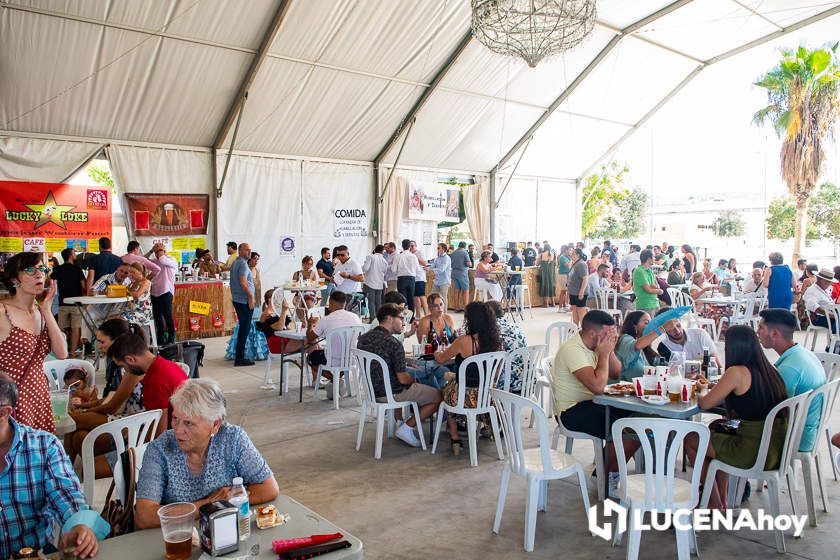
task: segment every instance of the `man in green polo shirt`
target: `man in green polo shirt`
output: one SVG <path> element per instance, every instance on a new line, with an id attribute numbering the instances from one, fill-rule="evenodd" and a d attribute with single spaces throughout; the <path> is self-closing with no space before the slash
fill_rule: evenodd
<path id="1" fill-rule="evenodd" d="M 632 277 L 633 290 L 635 294 L 635 302 L 636 310 L 646 311 L 649 315 L 654 316 L 659 306 L 658 295 L 662 294 L 662 290 L 659 287 L 651 267 L 653 263 L 653 255 L 652 251 L 646 249 L 640 253 L 640 260 L 641 264 L 633 270 Z"/>

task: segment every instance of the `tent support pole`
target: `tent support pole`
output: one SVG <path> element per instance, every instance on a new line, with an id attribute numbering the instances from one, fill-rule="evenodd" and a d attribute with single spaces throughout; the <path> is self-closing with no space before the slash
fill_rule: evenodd
<path id="1" fill-rule="evenodd" d="M 520 163 L 528 148 L 533 137 L 530 137 L 527 142 L 523 148 L 518 158 L 516 163 L 499 195 L 498 199 L 493 198 L 494 204 L 494 208 L 498 208 L 501 199 L 504 195 L 513 178 Z"/>
<path id="2" fill-rule="evenodd" d="M 221 179 L 215 192 L 216 198 L 221 198 L 223 193 L 223 189 L 232 155 L 234 150 L 244 108 L 248 93 L 246 91 L 242 102 L 239 106 L 239 113 L 237 117 L 236 123 L 226 159 Z M 217 148 L 214 148 L 214 154 L 215 152 Z"/>
<path id="3" fill-rule="evenodd" d="M 386 193 L 391 183 L 394 174 L 401 159 L 402 154 L 416 119 L 415 116 L 408 124 L 403 141 L 388 175 L 385 185 L 383 186 L 381 194 L 378 192 L 380 162 L 374 162 L 374 183 L 377 188 L 375 191 L 375 215 L 377 227 L 377 239 L 380 235 L 381 231 L 381 207 Z"/>

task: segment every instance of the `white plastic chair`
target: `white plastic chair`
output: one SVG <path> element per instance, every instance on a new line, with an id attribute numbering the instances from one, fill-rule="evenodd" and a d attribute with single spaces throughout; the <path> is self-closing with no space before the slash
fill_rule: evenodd
<path id="1" fill-rule="evenodd" d="M 501 370 L 504 366 L 506 352 L 490 352 L 475 355 L 466 359 L 461 363 L 458 373 L 458 397 L 456 406 L 452 406 L 442 401 L 438 410 L 436 429 L 431 452 L 435 453 L 443 421 L 443 413 L 465 415 L 467 422 L 467 434 L 469 442 L 471 466 L 477 466 L 477 443 L 478 433 L 477 416 L 481 414 L 489 414 L 499 460 L 504 460 L 497 417 L 490 403 L 490 390 L 493 380 L 497 379 Z M 478 370 L 478 391 L 475 408 L 469 408 L 465 407 L 466 385 L 466 372 L 471 365 Z"/>
<path id="2" fill-rule="evenodd" d="M 678 295 L 682 293 L 680 289 L 674 287 L 670 287 L 665 291 L 668 295 L 671 302 L 671 306 L 674 307 L 678 306 L 678 303 L 680 295 Z"/>
<path id="3" fill-rule="evenodd" d="M 813 352 L 817 344 L 817 341 L 820 335 L 825 335 L 826 341 L 826 345 L 829 346 L 832 334 L 829 328 L 827 327 L 813 325 L 810 317 L 810 313 L 806 313 L 808 324 L 802 344 L 803 347 L 809 347 Z M 796 315 L 795 310 L 794 313 Z"/>
<path id="4" fill-rule="evenodd" d="M 755 463 L 750 468 L 742 469 L 725 463 L 717 459 L 711 461 L 708 468 L 704 490 L 700 507 L 707 508 L 713 487 L 712 482 L 719 470 L 731 475 L 728 507 L 733 508 L 735 504 L 740 502 L 746 481 L 750 479 L 765 480 L 768 486 L 770 511 L 773 516 L 780 515 L 780 486 L 783 480 L 789 481 L 789 477 L 793 472 L 791 464 L 807 412 L 806 402 L 811 391 L 789 398 L 775 406 L 770 412 L 765 420 L 761 442 Z M 765 464 L 772 436 L 774 422 L 782 411 L 787 411 L 787 426 L 779 464 L 776 469 L 766 470 Z M 784 534 L 779 530 L 775 530 L 775 544 L 779 553 L 785 553 Z M 792 506 L 796 515 L 793 497 L 789 489 Z M 735 492 L 731 491 L 734 486 Z"/>
<path id="5" fill-rule="evenodd" d="M 579 331 L 578 327 L 573 323 L 566 321 L 558 321 L 549 325 L 546 330 L 545 336 L 546 356 L 553 356 L 560 344 L 561 345 Z M 555 333 L 558 344 L 557 343 L 553 349 L 551 343 Z"/>
<path id="6" fill-rule="evenodd" d="M 837 379 L 811 391 L 805 406 L 805 418 L 802 423 L 803 429 L 800 433 L 795 448 L 794 460 L 801 460 L 810 525 L 815 528 L 817 524 L 812 475 L 812 466 L 816 467 L 817 481 L 820 491 L 823 509 L 826 514 L 829 510 L 828 501 L 820 468 L 819 455 L 820 440 L 819 435 L 828 429 L 834 402 L 840 385 L 840 379 Z M 820 415 L 820 420 L 813 448 L 810 452 L 804 452 L 798 451 L 808 413 L 812 405 L 819 407 Z M 831 447 L 829 441 L 829 457 L 832 458 Z"/>
<path id="7" fill-rule="evenodd" d="M 502 390 L 506 391 L 510 391 L 510 381 L 514 364 L 517 359 L 521 360 L 523 365 L 520 380 L 520 395 L 536 402 L 542 406 L 541 401 L 537 396 L 537 382 L 541 372 L 541 365 L 544 357 L 545 349 L 545 345 L 536 345 L 515 350 L 509 353 L 505 362 Z M 533 426 L 534 419 L 532 417 L 529 427 Z M 494 387 L 499 387 L 497 382 Z"/>
<path id="8" fill-rule="evenodd" d="M 383 359 L 379 356 L 370 352 L 353 349 L 352 354 L 358 367 L 360 378 L 360 386 L 364 388 L 364 398 L 362 399 L 356 445 L 356 450 L 360 450 L 368 409 L 375 412 L 377 425 L 376 430 L 375 459 L 380 460 L 384 433 L 384 423 L 387 415 L 393 422 L 393 410 L 401 410 L 410 406 L 413 412 L 422 449 L 426 450 L 425 436 L 420 421 L 419 406 L 416 401 L 407 401 L 397 402 L 393 395 L 390 382 L 389 368 Z M 386 402 L 377 402 L 373 386 L 371 366 L 376 362 L 380 366 L 385 390 Z M 393 435 L 389 428 L 389 438 Z"/>
<path id="9" fill-rule="evenodd" d="M 738 301 L 734 307 L 732 316 L 724 316 L 720 318 L 721 323 L 727 322 L 730 326 L 739 325 L 752 325 L 757 322 L 756 308 L 757 298 L 751 294 L 746 294 L 743 298 Z"/>
<path id="10" fill-rule="evenodd" d="M 584 508 L 584 517 L 588 514 L 589 500 L 584 472 L 580 463 L 572 456 L 549 448 L 547 418 L 539 406 L 529 399 L 494 388 L 490 392 L 505 434 L 504 440 L 508 460 L 503 469 L 493 529 L 494 534 L 499 532 L 511 474 L 524 477 L 527 483 L 524 549 L 530 553 L 534 548 L 537 511 L 545 511 L 547 506 L 547 481 L 577 476 Z M 530 414 L 536 421 L 539 443 L 538 447 L 526 448 L 523 441 L 522 428 L 522 414 Z"/>
<path id="11" fill-rule="evenodd" d="M 151 440 L 157 432 L 157 427 L 162 415 L 162 411 L 157 409 L 119 418 L 106 423 L 90 431 L 83 441 L 81 451 L 83 470 L 83 491 L 88 504 L 94 504 L 94 485 L 95 479 L 94 456 L 94 443 L 99 436 L 110 435 L 114 443 L 114 448 L 118 458 L 128 448 L 135 448 L 138 473 L 141 466 L 145 450 Z M 120 476 L 115 476 L 115 488 L 119 496 L 124 499 L 125 493 L 124 482 Z"/>
<path id="12" fill-rule="evenodd" d="M 827 382 L 830 382 L 840 378 L 840 355 L 831 353 L 815 352 L 815 354 L 820 361 L 825 371 Z M 831 435 L 830 427 L 827 425 L 824 431 L 831 465 L 835 481 L 839 480 L 839 476 L 836 457 L 840 455 L 840 451 L 834 451 L 831 442 Z M 832 402 L 830 407 L 833 411 L 834 404 Z"/>
<path id="13" fill-rule="evenodd" d="M 313 397 L 317 399 L 320 382 L 323 372 L 330 372 L 333 377 L 333 393 L 334 409 L 339 410 L 340 377 L 343 372 L 345 376 L 348 396 L 352 396 L 353 379 L 351 379 L 353 372 L 351 356 L 351 351 L 355 347 L 358 336 L 366 330 L 361 326 L 350 326 L 327 330 L 324 334 L 325 346 L 324 351 L 327 364 L 319 366 L 315 380 Z"/>
<path id="14" fill-rule="evenodd" d="M 263 384 L 262 389 L 276 389 L 271 378 L 271 369 L 273 360 L 281 360 L 281 387 L 284 387 L 288 392 L 288 364 L 293 364 L 304 369 L 303 382 L 305 387 L 311 386 L 312 379 L 310 374 L 306 370 L 306 363 L 301 363 L 300 352 L 280 354 L 271 353 L 269 349 L 265 367 Z"/>
<path id="15" fill-rule="evenodd" d="M 618 309 L 618 293 L 612 289 L 607 287 L 605 288 L 597 288 L 595 291 L 598 309 L 607 313 L 616 319 L 616 323 L 620 324 L 623 317 L 622 311 Z"/>
<path id="16" fill-rule="evenodd" d="M 828 344 L 829 352 L 834 352 L 836 344 L 840 344 L 840 305 L 835 304 L 833 305 L 828 305 L 822 306 L 830 323 L 827 324 L 835 326 L 834 331 L 829 331 L 830 336 Z"/>
<path id="17" fill-rule="evenodd" d="M 621 502 L 628 510 L 628 529 L 627 560 L 637 560 L 642 532 L 635 522 L 637 516 L 636 512 L 691 510 L 695 508 L 699 500 L 700 468 L 693 469 L 690 481 L 677 477 L 677 460 L 682 457 L 681 449 L 686 436 L 696 434 L 699 440 L 696 456 L 704 458 L 711 434 L 707 425 L 697 422 L 659 418 L 624 418 L 616 421 L 612 427 L 612 440 L 618 442 L 622 441 L 624 430 L 630 431 L 638 438 L 644 458 L 644 473 L 627 475 L 627 459 L 622 445 L 615 445 L 619 470 L 619 495 Z M 696 539 L 692 529 L 680 530 L 676 525 L 677 559 L 688 560 L 692 550 L 696 551 Z M 620 543 L 621 534 L 616 531 L 614 543 Z"/>
<path id="18" fill-rule="evenodd" d="M 89 387 L 95 386 L 96 378 L 96 370 L 93 364 L 83 359 L 65 359 L 61 360 L 53 360 L 44 362 L 44 371 L 48 378 L 49 386 L 57 386 L 61 388 L 65 386 L 63 381 L 64 375 L 68 369 L 77 368 L 83 369 L 87 375 L 87 383 Z M 55 383 L 49 382 L 50 377 Z"/>
<path id="19" fill-rule="evenodd" d="M 677 303 L 673 305 L 678 307 L 683 306 L 689 306 L 694 310 L 691 315 L 690 322 L 705 330 L 708 326 L 711 330 L 710 334 L 716 343 L 719 339 L 719 327 L 716 321 L 710 318 L 701 317 L 697 311 L 696 304 L 691 295 L 681 291 L 677 296 Z"/>
<path id="20" fill-rule="evenodd" d="M 590 440 L 593 444 L 593 450 L 598 500 L 602 502 L 605 498 L 605 484 L 604 445 L 604 440 L 584 432 L 569 430 L 564 426 L 557 415 L 558 424 L 553 433 L 551 445 L 551 448 L 557 450 L 559 443 L 559 439 L 561 435 L 565 437 L 565 453 L 571 455 L 572 453 L 575 440 Z"/>

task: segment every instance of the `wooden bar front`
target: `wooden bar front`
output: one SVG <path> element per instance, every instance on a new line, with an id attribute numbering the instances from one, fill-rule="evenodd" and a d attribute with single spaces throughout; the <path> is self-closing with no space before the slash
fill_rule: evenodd
<path id="1" fill-rule="evenodd" d="M 234 311 L 232 303 L 229 284 L 218 280 L 195 282 L 180 282 L 175 284 L 175 293 L 173 301 L 173 312 L 176 325 L 176 337 L 178 341 L 191 339 L 206 338 L 230 335 L 235 323 Z M 206 315 L 190 312 L 190 301 L 210 304 L 210 312 Z M 222 327 L 214 327 L 213 322 L 215 314 L 221 314 L 223 321 Z M 199 330 L 193 331 L 190 327 L 190 317 L 199 320 Z"/>
<path id="2" fill-rule="evenodd" d="M 539 273 L 539 267 L 526 267 L 523 276 L 523 283 L 528 285 L 531 295 L 532 305 L 537 306 L 541 305 L 542 301 L 539 297 L 539 284 L 537 280 Z M 473 302 L 475 293 L 474 278 L 475 270 L 471 269 L 469 272 L 469 290 L 467 302 Z M 430 270 L 427 271 L 426 294 L 434 293 L 434 273 Z M 448 307 L 453 308 L 454 296 L 452 285 L 450 285 Z M 560 293 L 559 280 L 559 276 L 555 274 L 555 283 L 557 286 L 557 297 Z"/>

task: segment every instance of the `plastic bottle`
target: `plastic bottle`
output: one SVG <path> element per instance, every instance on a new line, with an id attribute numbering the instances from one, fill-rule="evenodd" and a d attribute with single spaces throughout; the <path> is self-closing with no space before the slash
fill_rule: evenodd
<path id="1" fill-rule="evenodd" d="M 247 491 L 243 484 L 243 479 L 240 477 L 235 477 L 232 482 L 232 494 L 229 502 L 238 509 L 239 535 L 239 541 L 245 541 L 250 535 L 250 522 L 249 499 Z"/>

